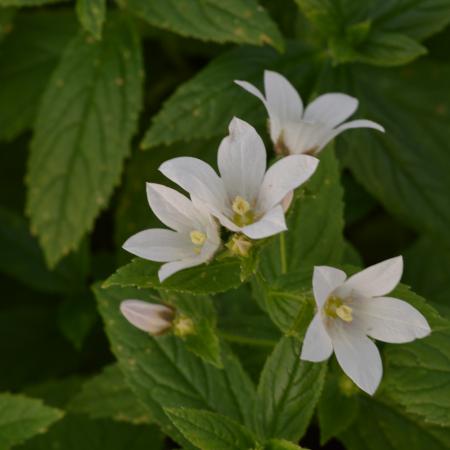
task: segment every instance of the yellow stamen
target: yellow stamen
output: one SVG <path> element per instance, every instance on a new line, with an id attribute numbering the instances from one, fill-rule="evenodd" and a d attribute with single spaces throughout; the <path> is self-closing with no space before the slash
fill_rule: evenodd
<path id="1" fill-rule="evenodd" d="M 352 308 L 347 305 L 340 305 L 336 310 L 336 315 L 341 319 L 346 322 L 351 322 L 353 319 L 352 312 Z"/>
<path id="2" fill-rule="evenodd" d="M 353 312 L 352 308 L 344 303 L 343 300 L 338 297 L 330 296 L 327 300 L 324 306 L 324 313 L 328 316 L 332 318 L 339 318 L 346 322 L 352 322 L 353 318 L 352 312 Z"/>
<path id="3" fill-rule="evenodd" d="M 249 212 L 250 208 L 250 205 L 248 201 L 247 201 L 242 197 L 238 195 L 239 196 L 236 196 L 232 204 L 232 208 L 234 212 L 242 216 Z"/>
<path id="4" fill-rule="evenodd" d="M 249 253 L 252 246 L 252 242 L 244 236 L 242 235 L 235 234 L 226 245 L 226 246 L 230 251 L 233 255 L 245 257 L 249 256 Z"/>
<path id="5" fill-rule="evenodd" d="M 207 237 L 206 234 L 198 230 L 194 230 L 190 232 L 190 238 L 193 244 L 196 245 L 203 245 L 206 240 Z"/>

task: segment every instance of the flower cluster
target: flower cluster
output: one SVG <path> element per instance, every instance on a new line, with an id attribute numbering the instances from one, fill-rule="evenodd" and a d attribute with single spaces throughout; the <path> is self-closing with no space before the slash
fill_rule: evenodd
<path id="1" fill-rule="evenodd" d="M 299 95 L 292 85 L 280 74 L 266 70 L 264 74 L 265 95 L 247 81 L 235 81 L 238 85 L 261 100 L 268 111 L 270 136 L 279 158 L 267 169 L 267 153 L 262 139 L 251 125 L 234 117 L 229 126 L 229 134 L 220 143 L 217 159 L 218 173 L 204 161 L 191 157 L 180 157 L 164 162 L 158 170 L 189 194 L 189 198 L 170 188 L 157 184 L 147 183 L 147 195 L 150 208 L 168 229 L 150 229 L 139 232 L 125 241 L 124 249 L 142 258 L 163 263 L 158 273 L 161 282 L 178 271 L 211 261 L 223 246 L 221 229 L 225 229 L 229 239 L 226 246 L 230 252 L 241 257 L 248 256 L 254 240 L 264 239 L 287 230 L 285 214 L 295 190 L 311 177 L 319 164 L 318 154 L 332 139 L 345 130 L 353 128 L 371 128 L 384 132 L 383 126 L 368 120 L 358 120 L 342 123 L 357 110 L 358 100 L 342 93 L 329 93 L 320 96 L 305 108 Z M 382 365 L 379 352 L 371 338 L 391 343 L 404 343 L 429 335 L 430 328 L 425 318 L 414 308 L 404 301 L 387 296 L 399 282 L 403 271 L 403 259 L 397 257 L 372 266 L 348 278 L 342 270 L 324 266 L 315 267 L 312 282 L 317 312 L 306 332 L 300 357 L 304 360 L 316 362 L 326 360 L 334 353 L 344 372 L 364 391 L 373 395 L 382 377 Z M 136 327 L 156 336 L 180 328 L 178 335 L 192 332 L 192 324 L 178 321 L 174 310 L 168 306 L 127 299 L 121 306 L 122 314 Z"/>

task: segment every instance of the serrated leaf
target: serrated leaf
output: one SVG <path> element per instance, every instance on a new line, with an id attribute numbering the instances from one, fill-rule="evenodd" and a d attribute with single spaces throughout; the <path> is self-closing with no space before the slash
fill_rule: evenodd
<path id="1" fill-rule="evenodd" d="M 163 436 L 156 427 L 143 426 L 139 426 L 116 422 L 109 420 L 93 420 L 86 417 L 68 415 L 43 436 L 39 436 L 29 441 L 24 445 L 17 448 L 17 450 L 47 450 L 51 449 L 72 450 L 122 450 L 126 449 L 135 450 L 163 450 Z"/>
<path id="2" fill-rule="evenodd" d="M 42 93 L 67 43 L 75 35 L 77 25 L 74 15 L 65 11 L 42 11 L 31 14 L 22 12 L 16 16 L 13 26 L 5 37 L 0 50 L 0 139 L 11 140 L 32 125 Z"/>
<path id="3" fill-rule="evenodd" d="M 130 286 L 145 289 L 152 288 L 165 291 L 183 292 L 197 294 L 211 294 L 225 291 L 229 289 L 235 288 L 241 284 L 241 268 L 239 260 L 233 258 L 229 258 L 218 261 L 216 260 L 207 265 L 203 265 L 182 271 L 175 274 L 160 284 L 157 274 L 161 264 L 137 258 L 130 263 L 124 266 L 106 280 L 103 285 L 105 288 L 113 286 L 124 287 Z"/>
<path id="4" fill-rule="evenodd" d="M 290 44 L 283 56 L 270 49 L 240 48 L 229 51 L 215 59 L 189 81 L 181 85 L 163 106 L 162 110 L 152 119 L 152 124 L 141 144 L 144 149 L 163 144 L 167 145 L 179 141 L 186 141 L 224 135 L 229 122 L 233 116 L 241 117 L 253 124 L 263 124 L 266 118 L 266 113 L 258 101 L 233 83 L 234 79 L 241 79 L 260 84 L 265 69 L 277 70 L 288 76 L 295 84 L 300 83 L 303 92 L 315 76 L 315 67 L 318 61 L 316 53 L 297 43 Z"/>
<path id="5" fill-rule="evenodd" d="M 32 228 L 38 236 L 45 253 L 48 264 L 52 266 L 65 254 L 77 247 L 83 235 L 91 228 L 98 213 L 106 205 L 110 195 L 120 176 L 123 161 L 129 150 L 129 141 L 135 131 L 141 99 L 142 63 L 138 39 L 130 23 L 125 18 L 109 21 L 103 41 L 95 43 L 82 32 L 70 43 L 46 90 L 38 115 L 31 151 L 27 180 L 28 189 L 27 211 L 31 218 Z"/>
<path id="6" fill-rule="evenodd" d="M 210 410 L 226 415 L 244 424 L 251 424 L 254 398 L 254 387 L 237 360 L 227 349 L 223 349 L 222 356 L 224 369 L 220 370 L 204 362 L 186 349 L 182 341 L 172 336 L 154 338 L 131 326 L 120 314 L 119 306 L 122 299 L 131 298 L 150 299 L 153 294 L 145 290 L 117 288 L 101 289 L 98 285 L 95 289 L 99 307 L 113 351 L 118 359 L 127 383 L 156 420 L 168 434 L 188 448 L 192 448 L 180 434 L 174 430 L 162 408 L 183 407 Z"/>
<path id="7" fill-rule="evenodd" d="M 298 339 L 283 337 L 268 359 L 262 372 L 257 394 L 257 399 L 255 404 L 256 422 L 256 428 L 260 436 L 267 438 L 280 438 L 297 442 L 304 434 L 308 426 L 321 393 L 324 382 L 326 370 L 326 363 L 312 363 L 300 360 L 300 345 Z"/>
<path id="8" fill-rule="evenodd" d="M 343 190 L 340 184 L 340 174 L 337 160 L 334 155 L 333 148 L 330 146 L 322 152 L 320 163 L 314 175 L 296 192 L 294 200 L 288 211 L 287 218 L 287 225 L 288 231 L 274 238 L 261 255 L 261 272 L 267 280 L 275 279 L 281 274 L 325 264 L 333 265 L 340 262 L 344 250 L 343 229 Z"/>
<path id="9" fill-rule="evenodd" d="M 50 425 L 62 418 L 63 412 L 55 408 L 44 405 L 42 401 L 25 397 L 21 395 L 15 395 L 3 392 L 0 396 L 0 448 L 5 450 L 14 445 L 19 444 L 37 434 L 45 432 Z"/>
<path id="10" fill-rule="evenodd" d="M 137 424 L 151 423 L 151 418 L 149 413 L 140 403 L 126 383 L 123 375 L 117 364 L 106 366 L 102 372 L 84 383 L 81 390 L 71 401 L 68 406 L 68 410 L 72 413 L 81 414 L 85 414 L 94 419 L 110 418 L 116 421 Z"/>
<path id="11" fill-rule="evenodd" d="M 268 44 L 280 50 L 284 48 L 283 39 L 276 25 L 264 9 L 254 0 L 229 0 L 225 3 L 218 0 L 169 0 L 162 2 L 158 0 L 120 0 L 121 3 L 134 13 L 138 15 L 155 27 L 166 29 L 184 36 L 192 37 L 207 41 L 244 43 L 258 45 Z"/>
<path id="12" fill-rule="evenodd" d="M 78 18 L 84 29 L 97 39 L 101 39 L 103 24 L 105 20 L 106 10 L 106 0 L 77 0 L 76 7 Z"/>
<path id="13" fill-rule="evenodd" d="M 384 448 L 395 450 L 402 450 L 406 449 L 413 450 L 447 450 L 450 444 L 448 429 L 435 426 L 428 426 L 422 423 L 415 418 L 407 415 L 400 409 L 376 399 L 365 397 L 359 397 L 360 409 L 364 413 L 359 415 L 354 424 L 344 433 L 340 437 L 348 450 L 378 450 Z"/>
<path id="14" fill-rule="evenodd" d="M 4 208 L 0 207 L 0 246 L 2 250 L 2 257 L 0 261 L 0 271 L 39 291 L 55 293 L 65 293 L 78 291 L 83 286 L 89 263 L 89 256 L 84 245 L 78 252 L 65 259 L 52 271 L 47 268 L 42 252 L 36 240 L 30 235 L 27 221 L 15 213 Z"/>
<path id="15" fill-rule="evenodd" d="M 450 98 L 447 82 L 450 72 L 450 65 L 422 61 L 403 70 L 385 70 L 372 68 L 352 67 L 351 75 L 346 69 L 334 73 L 328 85 L 353 95 L 360 100 L 362 114 L 386 126 L 385 134 L 357 130 L 339 138 L 338 145 L 345 162 L 351 169 L 356 179 L 395 216 L 400 218 L 409 226 L 449 241 L 448 225 L 450 216 L 447 199 L 450 194 L 450 179 L 445 168 L 450 165 L 450 155 L 442 144 L 450 138 L 449 120 Z M 421 123 L 421 128 L 416 127 L 416 123 Z"/>
<path id="16" fill-rule="evenodd" d="M 257 445 L 256 440 L 251 432 L 230 418 L 217 414 L 206 411 L 182 408 L 166 408 L 165 411 L 173 423 L 183 434 L 192 443 L 203 450 L 253 450 Z"/>

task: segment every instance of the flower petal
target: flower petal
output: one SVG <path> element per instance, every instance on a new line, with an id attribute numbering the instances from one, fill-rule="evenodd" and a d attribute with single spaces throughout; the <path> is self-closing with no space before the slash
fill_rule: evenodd
<path id="1" fill-rule="evenodd" d="M 329 358 L 333 351 L 332 342 L 323 324 L 321 314 L 319 311 L 310 323 L 305 335 L 301 352 L 300 359 L 315 362 L 323 361 Z"/>
<path id="2" fill-rule="evenodd" d="M 334 290 L 344 283 L 347 277 L 344 271 L 328 266 L 315 266 L 313 274 L 313 290 L 316 303 L 319 309 L 322 307 L 329 296 Z"/>
<path id="3" fill-rule="evenodd" d="M 283 209 L 281 205 L 277 205 L 266 213 L 261 219 L 254 223 L 250 225 L 246 226 L 241 229 L 241 232 L 252 239 L 259 239 L 274 235 L 286 230 L 287 230 L 284 213 Z"/>
<path id="4" fill-rule="evenodd" d="M 123 244 L 123 248 L 127 251 L 142 258 L 159 262 L 165 262 L 177 260 L 192 256 L 194 254 L 194 245 L 189 241 L 189 236 L 174 231 L 163 229 L 150 229 L 139 232 L 132 236 Z"/>
<path id="5" fill-rule="evenodd" d="M 179 157 L 166 161 L 158 168 L 165 176 L 180 186 L 192 196 L 205 203 L 211 211 L 223 211 L 226 207 L 226 192 L 222 181 L 210 165 L 199 159 L 191 157 Z"/>
<path id="6" fill-rule="evenodd" d="M 175 230 L 181 232 L 189 232 L 193 229 L 198 228 L 202 221 L 198 219 L 199 213 L 190 200 L 186 197 L 175 190 L 159 184 L 146 183 L 147 193 L 147 198 L 151 209 L 162 223 Z"/>
<path id="7" fill-rule="evenodd" d="M 306 155 L 290 155 L 281 159 L 271 166 L 265 175 L 260 190 L 257 206 L 258 211 L 267 211 L 276 205 L 282 202 L 284 197 L 292 190 L 298 187 L 311 177 L 315 171 L 319 162 L 317 158 Z"/>
<path id="8" fill-rule="evenodd" d="M 342 93 L 327 93 L 318 97 L 306 107 L 303 120 L 314 123 L 317 122 L 327 125 L 328 128 L 333 128 L 344 121 L 354 113 L 358 106 L 358 99 Z"/>
<path id="9" fill-rule="evenodd" d="M 229 130 L 230 134 L 222 140 L 218 152 L 218 165 L 221 177 L 224 183 L 228 196 L 231 201 L 239 195 L 245 199 L 250 203 L 254 202 L 259 191 L 266 169 L 266 151 L 262 140 L 254 128 L 246 122 L 234 117 L 230 123 Z"/>
<path id="10" fill-rule="evenodd" d="M 260 99 L 266 107 L 267 108 L 266 100 L 260 90 L 250 83 L 246 81 L 240 80 L 234 80 L 234 83 L 241 87 L 248 92 Z"/>
<path id="11" fill-rule="evenodd" d="M 357 328 L 336 319 L 327 329 L 332 339 L 333 347 L 338 363 L 346 374 L 352 379 L 355 384 L 370 395 L 374 394 L 381 380 L 382 374 L 382 363 L 379 351 L 374 343 Z"/>
<path id="12" fill-rule="evenodd" d="M 378 340 L 390 343 L 403 343 L 410 342 L 416 339 L 422 338 L 430 334 L 431 330 L 426 318 L 416 309 L 406 302 L 398 299 L 387 297 L 380 297 L 376 298 L 363 300 L 352 305 L 354 312 L 355 320 L 360 327 L 371 337 Z"/>
<path id="13" fill-rule="evenodd" d="M 163 305 L 150 303 L 138 300 L 123 300 L 120 305 L 120 311 L 130 323 L 139 329 L 154 335 L 160 334 L 171 327 L 171 323 L 174 315 L 173 310 Z"/>
<path id="14" fill-rule="evenodd" d="M 169 277 L 178 272 L 182 270 L 200 265 L 205 262 L 199 254 L 193 257 L 179 261 L 169 262 L 161 266 L 160 270 L 158 272 L 158 276 L 161 283 Z"/>
<path id="15" fill-rule="evenodd" d="M 402 256 L 398 256 L 371 266 L 348 278 L 344 285 L 345 290 L 349 291 L 354 290 L 367 297 L 376 297 L 386 295 L 394 289 L 400 281 L 403 270 L 403 260 Z"/>
<path id="16" fill-rule="evenodd" d="M 284 124 L 283 128 L 282 141 L 289 151 L 290 154 L 300 154 L 307 153 L 312 154 L 316 153 L 321 143 L 331 132 L 327 126 L 319 123 L 310 123 L 303 121 L 296 123 L 290 123 Z"/>
<path id="17" fill-rule="evenodd" d="M 370 128 L 375 129 L 381 132 L 385 132 L 385 130 L 382 126 L 375 122 L 369 120 L 361 119 L 360 120 L 356 120 L 345 123 L 330 131 L 323 136 L 318 147 L 318 151 L 325 147 L 328 143 L 338 135 L 344 131 L 348 129 L 365 128 Z"/>

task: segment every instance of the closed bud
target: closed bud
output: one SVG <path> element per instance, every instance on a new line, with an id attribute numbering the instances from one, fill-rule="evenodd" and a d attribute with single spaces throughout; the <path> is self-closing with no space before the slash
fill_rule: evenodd
<path id="1" fill-rule="evenodd" d="M 138 300 L 125 300 L 121 302 L 120 310 L 124 317 L 133 325 L 141 330 L 146 332 L 153 336 L 158 336 L 163 334 L 171 328 L 174 318 L 174 311 L 169 307 L 159 304 L 154 304 Z"/>

